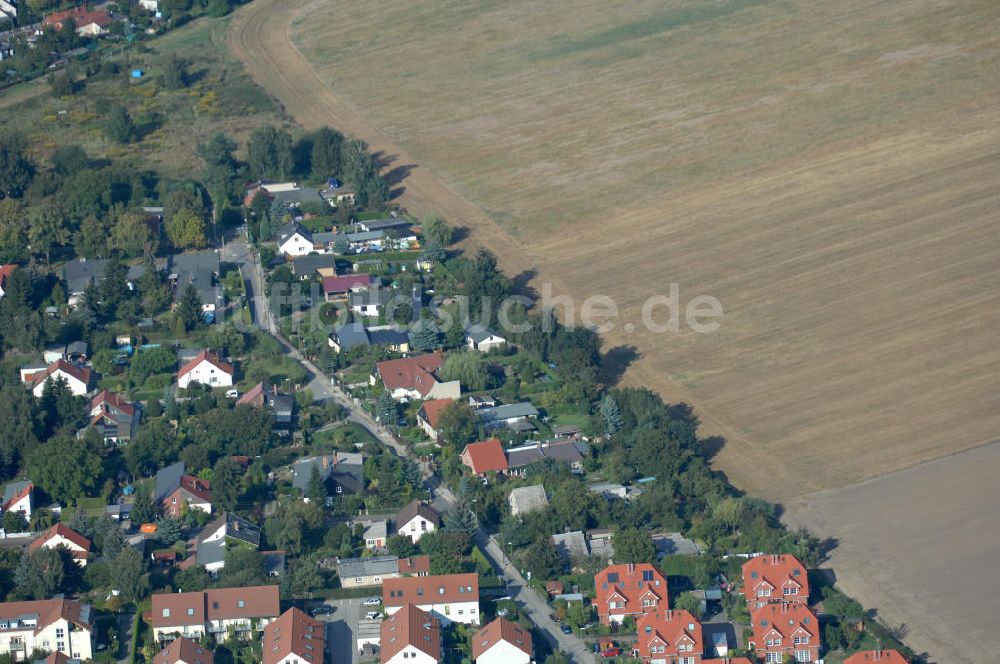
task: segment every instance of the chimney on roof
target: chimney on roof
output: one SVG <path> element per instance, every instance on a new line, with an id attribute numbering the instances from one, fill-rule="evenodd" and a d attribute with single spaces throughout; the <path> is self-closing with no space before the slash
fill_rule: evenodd
<path id="1" fill-rule="evenodd" d="M 635 568 L 635 564 L 633 563 L 628 563 L 627 568 L 629 574 L 635 573 L 634 572 Z"/>

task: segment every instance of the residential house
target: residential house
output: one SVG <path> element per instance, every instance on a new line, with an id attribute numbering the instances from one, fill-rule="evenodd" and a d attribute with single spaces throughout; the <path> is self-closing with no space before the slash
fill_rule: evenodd
<path id="1" fill-rule="evenodd" d="M 17 267 L 15 264 L 7 264 L 5 265 L 0 265 L 0 299 L 4 296 L 7 281 Z"/>
<path id="2" fill-rule="evenodd" d="M 87 37 L 95 37 L 107 34 L 113 21 L 112 17 L 104 10 L 91 10 L 83 6 L 79 6 L 65 11 L 55 12 L 48 15 L 42 21 L 42 28 L 51 27 L 61 31 L 66 25 L 72 24 L 79 35 Z"/>
<path id="3" fill-rule="evenodd" d="M 76 307 L 88 287 L 94 284 L 98 284 L 103 281 L 108 262 L 104 259 L 88 259 L 81 257 L 75 260 L 69 261 L 63 267 L 64 282 L 66 282 L 67 302 L 70 307 Z M 125 289 L 125 284 L 120 285 Z"/>
<path id="4" fill-rule="evenodd" d="M 186 637 L 179 637 L 153 657 L 153 664 L 213 664 L 214 658 L 212 651 L 204 648 L 198 643 Z"/>
<path id="5" fill-rule="evenodd" d="M 291 607 L 276 620 L 264 626 L 262 641 L 262 664 L 323 664 L 325 655 L 325 624 L 311 617 L 298 608 Z"/>
<path id="6" fill-rule="evenodd" d="M 443 354 L 436 352 L 412 357 L 377 362 L 370 378 L 370 383 L 373 387 L 380 378 L 385 387 L 397 401 L 412 399 L 421 399 L 458 398 L 461 390 L 459 381 L 440 382 L 435 374 L 444 364 Z"/>
<path id="7" fill-rule="evenodd" d="M 180 516 L 186 509 L 196 509 L 212 514 L 211 486 L 208 481 L 186 474 L 186 466 L 183 460 L 158 470 L 155 478 L 152 498 L 153 502 L 161 505 L 165 513 L 175 518 Z"/>
<path id="8" fill-rule="evenodd" d="M 575 425 L 565 425 L 559 426 L 552 427 L 553 436 L 558 439 L 565 438 L 578 438 L 582 432 L 582 428 Z"/>
<path id="9" fill-rule="evenodd" d="M 440 421 L 441 415 L 447 406 L 455 401 L 450 398 L 443 399 L 433 399 L 424 401 L 421 406 L 416 415 L 416 419 L 417 423 L 427 436 L 436 442 L 441 434 L 440 429 Z"/>
<path id="10" fill-rule="evenodd" d="M 293 274 L 300 279 L 305 280 L 317 274 L 320 278 L 336 276 L 336 259 L 332 254 L 321 253 L 295 257 L 291 262 L 291 269 Z"/>
<path id="11" fill-rule="evenodd" d="M 137 404 L 128 402 L 122 395 L 104 389 L 91 399 L 89 406 L 89 414 L 90 418 L 88 426 L 97 430 L 106 444 L 111 445 L 125 444 L 134 437 L 141 414 L 140 409 Z"/>
<path id="12" fill-rule="evenodd" d="M 349 186 L 341 186 L 335 187 L 329 186 L 319 191 L 320 196 L 332 206 L 336 207 L 337 205 L 345 202 L 350 205 L 354 205 L 356 198 L 356 192 L 354 188 Z"/>
<path id="13" fill-rule="evenodd" d="M 492 438 L 484 441 L 468 444 L 461 453 L 461 460 L 463 464 L 470 468 L 475 475 L 483 477 L 489 472 L 504 473 L 508 470 L 508 465 L 502 444 L 498 439 Z"/>
<path id="14" fill-rule="evenodd" d="M 563 533 L 557 533 L 552 535 L 553 544 L 556 551 L 564 561 L 569 562 L 577 561 L 587 557 L 589 555 L 589 551 L 585 535 L 582 531 L 570 531 Z"/>
<path id="15" fill-rule="evenodd" d="M 500 616 L 481 629 L 472 637 L 472 654 L 475 664 L 529 664 L 532 660 L 533 652 L 530 632 L 523 629 L 518 625 Z"/>
<path id="16" fill-rule="evenodd" d="M 427 612 L 411 604 L 407 604 L 381 623 L 380 630 L 380 664 L 437 664 L 443 660 L 440 626 L 440 621 Z"/>
<path id="17" fill-rule="evenodd" d="M 385 548 L 387 543 L 388 531 L 388 525 L 386 520 L 382 519 L 378 519 L 369 522 L 365 525 L 362 537 L 363 537 L 366 549 L 375 551 Z"/>
<path id="18" fill-rule="evenodd" d="M 891 650 L 871 650 L 859 652 L 846 658 L 842 664 L 908 664 L 907 660 L 899 651 L 890 649 Z"/>
<path id="19" fill-rule="evenodd" d="M 607 500 L 622 499 L 631 499 L 641 494 L 643 490 L 639 487 L 627 486 L 612 482 L 599 482 L 587 485 L 588 490 L 599 495 Z"/>
<path id="20" fill-rule="evenodd" d="M 818 662 L 821 643 L 819 621 L 814 613 L 804 604 L 800 603 L 783 602 L 767 604 L 751 612 L 753 635 L 747 646 L 754 650 L 759 658 L 767 664 L 783 662 L 786 656 L 792 656 L 796 662 Z"/>
<path id="21" fill-rule="evenodd" d="M 195 382 L 212 387 L 232 387 L 235 371 L 232 365 L 221 360 L 216 354 L 203 350 L 181 368 L 177 374 L 178 386 L 182 389 L 187 388 L 190 384 Z"/>
<path id="22" fill-rule="evenodd" d="M 327 203 L 315 188 L 301 187 L 298 183 L 290 182 L 284 183 L 265 183 L 261 185 L 274 201 L 281 203 L 287 207 L 296 210 L 306 203 L 319 204 L 326 208 Z"/>
<path id="23" fill-rule="evenodd" d="M 468 405 L 474 410 L 478 410 L 484 408 L 494 407 L 498 405 L 496 399 L 487 393 L 486 395 L 470 395 L 468 398 Z"/>
<path id="24" fill-rule="evenodd" d="M 152 598 L 151 621 L 154 640 L 161 642 L 181 636 L 197 640 L 209 634 L 221 641 L 226 639 L 231 629 L 237 639 L 245 639 L 279 617 L 280 611 L 279 589 L 277 585 L 211 589 L 204 591 L 154 594 Z"/>
<path id="25" fill-rule="evenodd" d="M 414 605 L 442 620 L 445 625 L 455 622 L 466 624 L 479 624 L 479 579 L 476 573 L 391 578 L 383 580 L 383 603 L 386 613 L 391 616 L 407 605 Z"/>
<path id="26" fill-rule="evenodd" d="M 791 554 L 757 556 L 750 559 L 742 565 L 742 586 L 739 592 L 746 597 L 748 609 L 751 613 L 767 604 L 774 602 L 789 602 L 807 604 L 809 596 L 809 585 L 807 573 L 803 565 Z"/>
<path id="27" fill-rule="evenodd" d="M 543 484 L 514 488 L 508 496 L 508 502 L 512 516 L 524 515 L 534 511 L 544 509 L 548 504 L 546 493 Z"/>
<path id="28" fill-rule="evenodd" d="M 78 366 L 70 363 L 63 359 L 59 359 L 46 367 L 44 370 L 30 374 L 31 389 L 34 396 L 39 398 L 43 395 L 46 383 L 51 380 L 57 378 L 64 379 L 72 394 L 78 396 L 84 396 L 90 391 L 95 379 L 94 374 L 90 368 Z"/>
<path id="29" fill-rule="evenodd" d="M 171 257 L 167 280 L 172 284 L 175 304 L 182 297 L 189 284 L 195 288 L 202 306 L 202 315 L 206 323 L 213 324 L 217 312 L 222 310 L 225 304 L 224 290 L 217 282 L 221 272 L 219 254 L 214 251 L 201 251 L 176 254 Z"/>
<path id="30" fill-rule="evenodd" d="M 335 464 L 335 458 L 332 454 L 322 456 L 313 456 L 297 460 L 292 465 L 292 487 L 298 489 L 307 502 L 308 500 L 307 493 L 315 470 L 324 485 L 325 494 L 325 482 L 329 477 Z"/>
<path id="31" fill-rule="evenodd" d="M 529 401 L 512 404 L 506 404 L 480 409 L 475 412 L 487 429 L 498 429 L 505 428 L 517 431 L 531 430 L 535 428 L 528 420 L 538 417 L 538 411 Z"/>
<path id="32" fill-rule="evenodd" d="M 582 471 L 584 458 L 580 448 L 586 450 L 586 445 L 580 441 L 568 440 L 561 440 L 529 444 L 507 449 L 507 454 L 509 471 L 514 474 L 523 474 L 526 467 L 544 459 L 550 459 L 570 466 L 571 470 L 578 472 Z"/>
<path id="33" fill-rule="evenodd" d="M 347 588 L 377 586 L 381 586 L 386 578 L 399 578 L 401 574 L 399 569 L 398 558 L 394 556 L 374 556 L 376 557 L 339 559 L 337 563 L 337 572 L 342 587 Z"/>
<path id="34" fill-rule="evenodd" d="M 613 531 L 606 529 L 590 529 L 586 531 L 587 543 L 590 555 L 604 559 L 611 563 L 614 557 Z"/>
<path id="35" fill-rule="evenodd" d="M 260 528 L 251 522 L 232 513 L 227 512 L 206 526 L 197 537 L 194 563 L 205 567 L 208 572 L 215 573 L 224 568 L 226 550 L 234 547 L 258 549 L 261 541 Z"/>
<path id="36" fill-rule="evenodd" d="M 393 352 L 405 353 L 410 351 L 409 333 L 392 326 L 365 327 L 361 322 L 354 322 L 342 326 L 331 331 L 328 338 L 328 346 L 338 353 L 348 352 L 357 348 L 368 348 L 374 346 L 385 346 Z"/>
<path id="37" fill-rule="evenodd" d="M 0 514 L 8 512 L 19 512 L 24 518 L 26 523 L 30 523 L 33 505 L 33 496 L 34 484 L 29 480 L 12 481 L 4 486 L 2 509 L 0 509 Z"/>
<path id="38" fill-rule="evenodd" d="M 505 348 L 507 343 L 505 338 L 497 334 L 491 330 L 479 327 L 473 327 L 466 331 L 465 342 L 467 346 L 470 350 L 475 350 L 484 353 Z"/>
<path id="39" fill-rule="evenodd" d="M 327 487 L 332 486 L 335 495 L 355 495 L 363 491 L 364 486 L 363 463 L 362 453 L 353 453 L 337 452 L 333 455 L 308 457 L 297 461 L 292 465 L 292 485 L 304 495 L 306 495 L 314 466 Z"/>
<path id="40" fill-rule="evenodd" d="M 307 255 L 315 251 L 312 233 L 302 225 L 296 222 L 292 222 L 278 229 L 277 233 L 278 253 L 287 256 L 295 257 Z"/>
<path id="41" fill-rule="evenodd" d="M 400 301 L 399 294 L 393 291 L 373 289 L 351 292 L 348 297 L 348 305 L 351 311 L 359 316 L 369 318 L 383 316 L 388 310 L 388 305 Z"/>
<path id="42" fill-rule="evenodd" d="M 430 558 L 426 555 L 419 555 L 405 558 L 399 558 L 398 563 L 399 571 L 402 576 L 428 576 L 430 572 Z"/>
<path id="43" fill-rule="evenodd" d="M 274 386 L 265 380 L 256 385 L 238 399 L 237 405 L 248 405 L 268 410 L 271 414 L 275 432 L 281 435 L 289 435 L 294 425 L 295 401 L 293 396 L 278 393 Z"/>
<path id="44" fill-rule="evenodd" d="M 78 565 L 84 568 L 87 564 L 92 545 L 90 540 L 62 523 L 57 523 L 46 530 L 28 546 L 28 551 L 32 552 L 43 548 L 55 549 L 61 547 L 66 549 Z"/>
<path id="45" fill-rule="evenodd" d="M 432 532 L 440 526 L 440 515 L 431 505 L 419 500 L 414 500 L 401 509 L 394 520 L 396 534 L 409 537 L 413 543 L 417 543 L 423 534 Z"/>
<path id="46" fill-rule="evenodd" d="M 323 276 L 322 285 L 325 301 L 329 302 L 340 301 L 347 301 L 350 295 L 367 290 L 377 285 L 377 281 L 371 274 L 363 273 L 346 275 Z"/>
<path id="47" fill-rule="evenodd" d="M 60 653 L 78 660 L 90 660 L 93 656 L 93 646 L 94 614 L 91 606 L 74 600 L 60 598 L 43 600 L 0 603 L 0 654 L 11 654 L 16 661 L 25 661 L 36 650 L 51 653 Z"/>
<path id="48" fill-rule="evenodd" d="M 400 218 L 385 218 L 387 219 L 369 220 L 360 220 L 355 224 L 361 231 L 370 232 L 379 231 L 386 232 L 392 230 L 398 231 L 405 236 L 413 234 L 412 229 L 413 223 L 408 220 Z"/>
<path id="49" fill-rule="evenodd" d="M 643 663 L 650 664 L 701 664 L 704 653 L 703 637 L 701 624 L 692 614 L 685 610 L 666 610 L 640 615 L 636 623 L 638 636 L 634 652 Z"/>
<path id="50" fill-rule="evenodd" d="M 628 615 L 637 618 L 643 614 L 665 610 L 668 606 L 668 587 L 666 577 L 658 568 L 649 563 L 631 564 L 610 565 L 595 576 L 595 605 L 602 624 L 608 625 L 612 622 L 621 623 Z"/>

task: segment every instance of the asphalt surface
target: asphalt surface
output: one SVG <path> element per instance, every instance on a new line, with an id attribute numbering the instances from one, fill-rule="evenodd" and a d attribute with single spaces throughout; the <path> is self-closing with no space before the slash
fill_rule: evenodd
<path id="1" fill-rule="evenodd" d="M 331 383 L 330 378 L 289 343 L 279 332 L 266 302 L 263 271 L 255 253 L 249 250 L 244 237 L 239 237 L 223 246 L 221 260 L 239 265 L 246 283 L 256 325 L 274 336 L 286 349 L 287 353 L 304 367 L 312 377 L 308 386 L 317 401 L 332 399 L 351 413 L 347 419 L 363 427 L 373 436 L 401 457 L 409 457 L 409 450 L 356 405 L 353 399 Z M 596 662 L 594 656 L 585 643 L 574 634 L 564 634 L 551 616 L 550 609 L 545 600 L 529 586 L 519 570 L 509 562 L 498 545 L 481 527 L 474 539 L 492 565 L 509 584 L 512 598 L 544 635 L 551 646 L 561 651 L 577 664 Z M 360 604 L 361 600 L 338 600 L 344 604 L 345 615 L 333 614 L 331 624 L 341 623 L 344 627 L 332 627 L 334 639 L 328 631 L 328 647 L 339 647 L 338 643 L 346 641 L 354 659 L 347 660 L 344 653 L 331 653 L 331 661 L 335 664 L 357 663 L 357 655 L 353 635 L 356 631 L 358 615 L 352 602 Z M 456 498 L 447 487 L 439 484 L 438 479 L 426 466 L 420 465 L 425 485 L 429 490 L 434 507 L 443 513 L 455 505 Z"/>

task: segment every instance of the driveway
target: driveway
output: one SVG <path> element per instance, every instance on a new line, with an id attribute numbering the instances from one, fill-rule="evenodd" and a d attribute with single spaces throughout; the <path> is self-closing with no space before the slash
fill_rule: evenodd
<path id="1" fill-rule="evenodd" d="M 359 659 L 356 644 L 359 620 L 364 613 L 370 609 L 362 606 L 365 598 L 350 598 L 325 600 L 323 604 L 334 607 L 334 611 L 331 615 L 317 617 L 320 621 L 326 623 L 326 629 L 327 663 L 332 664 L 357 664 Z M 380 596 L 381 592 L 379 588 L 372 588 L 372 596 Z M 309 607 L 315 607 L 316 603 L 310 603 Z"/>

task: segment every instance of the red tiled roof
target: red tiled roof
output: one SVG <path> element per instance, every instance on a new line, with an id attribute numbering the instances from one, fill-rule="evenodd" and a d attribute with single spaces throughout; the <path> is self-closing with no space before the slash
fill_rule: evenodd
<path id="1" fill-rule="evenodd" d="M 62 30 L 66 21 L 72 19 L 77 28 L 93 23 L 98 25 L 103 28 L 107 27 L 112 23 L 112 19 L 105 11 L 90 11 L 84 7 L 75 7 L 72 9 L 50 14 L 43 19 L 43 26 L 52 26 Z"/>
<path id="2" fill-rule="evenodd" d="M 4 286 L 8 277 L 12 274 L 17 267 L 17 265 L 13 264 L 9 264 L 5 265 L 0 265 L 0 291 L 4 290 Z"/>
<path id="3" fill-rule="evenodd" d="M 299 609 L 293 607 L 263 629 L 263 664 L 277 664 L 294 655 L 307 661 L 323 664 L 325 643 L 324 636 L 325 631 L 323 623 L 312 618 Z"/>
<path id="4" fill-rule="evenodd" d="M 643 612 L 642 597 L 651 592 L 657 599 L 657 606 L 668 606 L 668 581 L 659 569 L 648 563 L 610 565 L 595 576 L 595 605 L 600 616 L 609 615 L 609 602 L 614 598 L 617 603 L 625 602 L 625 609 L 617 608 L 614 613 L 622 614 Z"/>
<path id="5" fill-rule="evenodd" d="M 383 579 L 383 601 L 387 607 L 402 606 L 409 603 L 422 604 L 439 604 L 453 602 L 478 602 L 479 594 L 479 581 L 477 573 L 389 578 Z"/>
<path id="6" fill-rule="evenodd" d="M 126 400 L 120 394 L 107 390 L 103 390 L 90 401 L 89 409 L 92 413 L 99 408 L 106 412 L 109 408 L 121 411 L 134 417 L 135 409 L 134 405 Z"/>
<path id="7" fill-rule="evenodd" d="M 376 363 L 376 370 L 386 388 L 391 391 L 398 389 L 414 389 L 424 396 L 439 382 L 433 374 L 440 369 L 444 362 L 443 354 L 436 352 L 428 354 L 406 358 L 384 361 Z"/>
<path id="8" fill-rule="evenodd" d="M 222 620 L 244 618 L 275 618 L 280 614 L 278 585 L 214 589 L 199 592 L 153 594 L 152 599 L 152 625 L 156 628 L 166 628 L 187 625 L 203 625 L 209 620 Z M 169 611 L 168 615 L 163 614 L 164 609 Z M 193 610 L 190 616 L 188 609 Z"/>
<path id="9" fill-rule="evenodd" d="M 185 375 L 194 369 L 203 362 L 206 361 L 210 363 L 220 370 L 232 376 L 234 372 L 233 366 L 220 360 L 215 354 L 204 349 L 196 356 L 178 371 L 177 376 L 179 378 Z"/>
<path id="10" fill-rule="evenodd" d="M 502 472 L 508 469 L 507 459 L 501 442 L 494 437 L 485 441 L 468 444 L 461 454 L 462 462 L 472 469 L 474 473 L 478 475 L 488 472 Z"/>
<path id="11" fill-rule="evenodd" d="M 663 654 L 667 656 L 701 656 L 704 652 L 704 648 L 701 623 L 687 610 L 667 610 L 643 615 L 637 621 L 637 638 L 636 645 L 640 658 L 652 657 L 651 646 L 664 646 Z M 679 650 L 678 645 L 690 645 L 694 650 L 683 651 Z"/>
<path id="12" fill-rule="evenodd" d="M 372 275 L 365 273 L 336 276 L 327 276 L 323 277 L 322 282 L 324 294 L 346 293 L 355 288 L 370 286 L 373 282 Z"/>
<path id="13" fill-rule="evenodd" d="M 41 536 L 34 540 L 28 547 L 29 551 L 34 551 L 39 549 L 51 540 L 58 536 L 63 538 L 71 542 L 82 549 L 82 551 L 71 550 L 73 557 L 80 559 L 86 559 L 91 548 L 91 541 L 84 536 L 61 523 L 57 524 L 44 531 Z"/>
<path id="14" fill-rule="evenodd" d="M 3 504 L 3 510 L 9 510 L 14 505 L 30 494 L 34 487 L 33 483 L 29 482 L 16 494 Z"/>
<path id="15" fill-rule="evenodd" d="M 33 387 L 37 387 L 56 371 L 60 371 L 89 386 L 91 382 L 92 373 L 90 369 L 85 367 L 79 367 L 70 363 L 63 359 L 59 359 L 47 367 L 44 371 L 34 374 L 32 378 Z"/>
<path id="16" fill-rule="evenodd" d="M 185 475 L 181 477 L 179 489 L 183 489 L 195 496 L 207 502 L 212 502 L 211 489 L 211 485 L 209 481 L 190 475 Z"/>
<path id="17" fill-rule="evenodd" d="M 532 655 L 532 642 L 530 633 L 523 629 L 518 625 L 501 617 L 496 619 L 478 631 L 472 638 L 472 651 L 473 659 L 477 659 L 502 640 L 516 647 L 530 656 Z"/>
<path id="18" fill-rule="evenodd" d="M 213 664 L 213 653 L 209 650 L 202 648 L 200 644 L 186 637 L 179 637 L 155 656 L 152 664 Z"/>
<path id="19" fill-rule="evenodd" d="M 430 560 L 428 555 L 421 555 L 398 559 L 398 568 L 401 574 L 413 576 L 420 575 L 428 575 L 430 570 Z"/>
<path id="20" fill-rule="evenodd" d="M 45 600 L 8 602 L 0 603 L 0 619 L 12 619 L 31 614 L 38 614 L 38 618 L 34 633 L 37 634 L 57 620 L 64 619 L 83 628 L 90 629 L 92 624 L 84 620 L 84 614 L 81 603 L 77 600 L 59 599 L 49 599 Z"/>
<path id="21" fill-rule="evenodd" d="M 266 397 L 265 393 L 272 389 L 267 381 L 262 381 L 257 384 L 236 401 L 236 405 L 250 405 L 260 407 L 264 406 Z"/>
<path id="22" fill-rule="evenodd" d="M 380 662 L 384 664 L 408 646 L 412 646 L 438 661 L 441 655 L 440 622 L 428 613 L 409 603 L 381 623 Z"/>
<path id="23" fill-rule="evenodd" d="M 743 564 L 742 569 L 743 588 L 739 591 L 745 595 L 749 604 L 759 599 L 766 601 L 797 601 L 808 602 L 809 584 L 805 568 L 793 555 L 782 555 L 766 555 L 752 558 Z M 769 596 L 757 598 L 757 590 L 762 584 L 772 590 Z M 786 587 L 795 588 L 797 592 L 787 597 L 782 590 Z"/>
<path id="24" fill-rule="evenodd" d="M 869 664 L 873 663 L 886 664 L 909 664 L 902 654 L 895 650 L 871 650 L 859 652 L 845 659 L 843 664 Z"/>
<path id="25" fill-rule="evenodd" d="M 810 646 L 815 647 L 819 645 L 819 624 L 816 616 L 805 604 L 791 603 L 772 603 L 764 606 L 752 613 L 752 624 L 756 648 L 763 653 L 765 649 L 766 636 L 773 630 L 780 634 L 784 643 L 791 644 L 793 636 L 800 628 L 813 637 Z"/>
<path id="26" fill-rule="evenodd" d="M 421 406 L 419 413 L 422 418 L 434 429 L 438 428 L 441 414 L 446 407 L 455 401 L 450 398 L 438 399 L 424 401 Z"/>

